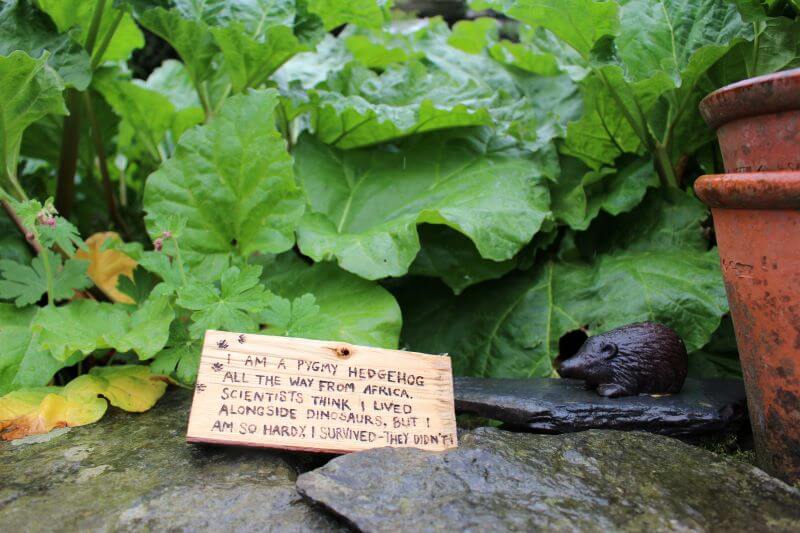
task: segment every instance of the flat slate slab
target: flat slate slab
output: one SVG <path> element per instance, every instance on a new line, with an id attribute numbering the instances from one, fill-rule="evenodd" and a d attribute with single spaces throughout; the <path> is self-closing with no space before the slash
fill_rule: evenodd
<path id="1" fill-rule="evenodd" d="M 667 437 L 647 433 L 596 430 L 560 435 L 515 433 L 489 428 L 463 433 L 459 449 L 438 453 L 409 449 L 382 448 L 337 457 L 320 469 L 299 475 L 296 486 L 304 496 L 341 516 L 357 529 L 369 532 L 421 531 L 525 531 L 542 529 L 564 531 L 686 531 L 800 531 L 800 492 L 752 466 Z"/>
<path id="2" fill-rule="evenodd" d="M 276 453 L 272 451 L 188 445 L 184 440 L 191 396 L 188 391 L 171 391 L 150 411 L 143 414 L 129 414 L 113 409 L 99 423 L 26 439 L 30 443 L 22 444 L 18 441 L 0 444 L 0 529 L 4 531 L 109 531 L 145 530 L 284 531 L 310 531 L 346 529 L 328 514 L 309 505 L 296 493 L 295 482 L 298 472 L 321 463 L 318 456 Z"/>
<path id="3" fill-rule="evenodd" d="M 617 398 L 603 398 L 591 390 L 587 390 L 581 381 L 565 379 L 491 379 L 458 377 L 454 382 L 456 412 L 473 414 L 502 421 L 511 429 L 540 433 L 564 433 L 593 429 L 641 430 L 659 434 L 684 437 L 700 436 L 715 433 L 735 432 L 747 423 L 746 399 L 742 381 L 729 379 L 687 379 L 683 389 L 679 394 L 656 397 L 646 395 Z"/>

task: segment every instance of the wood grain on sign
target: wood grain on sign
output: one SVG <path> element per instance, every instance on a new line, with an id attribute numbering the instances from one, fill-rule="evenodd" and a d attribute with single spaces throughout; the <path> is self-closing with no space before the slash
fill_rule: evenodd
<path id="1" fill-rule="evenodd" d="M 451 363 L 449 357 L 394 350 L 356 346 L 344 343 L 208 330 L 205 337 L 187 434 L 188 442 L 219 443 L 338 453 L 349 452 L 384 446 L 413 447 L 430 450 L 441 450 L 457 447 Z"/>

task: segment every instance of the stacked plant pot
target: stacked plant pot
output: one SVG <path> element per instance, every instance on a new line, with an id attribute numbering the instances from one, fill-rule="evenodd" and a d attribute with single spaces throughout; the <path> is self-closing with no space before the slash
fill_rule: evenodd
<path id="1" fill-rule="evenodd" d="M 759 465 L 768 472 L 790 482 L 800 481 L 800 69 L 745 80 L 709 94 L 699 105 L 707 124 L 716 129 L 727 174 L 702 176 L 695 184 L 695 192 L 712 210 L 723 274 L 739 349 Z"/>

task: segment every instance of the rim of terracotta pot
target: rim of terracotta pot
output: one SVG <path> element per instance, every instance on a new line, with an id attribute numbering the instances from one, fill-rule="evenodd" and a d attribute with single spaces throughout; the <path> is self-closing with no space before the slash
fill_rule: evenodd
<path id="1" fill-rule="evenodd" d="M 773 171 L 775 172 L 733 173 L 701 176 L 694 184 L 694 189 L 699 199 L 711 208 L 745 209 L 800 209 L 800 171 Z"/>
<path id="2" fill-rule="evenodd" d="M 748 79 L 728 85 L 709 94 L 701 101 L 699 106 L 702 116 L 711 128 L 716 129 L 726 123 L 747 117 L 793 110 L 800 110 L 800 68 L 784 71 Z"/>

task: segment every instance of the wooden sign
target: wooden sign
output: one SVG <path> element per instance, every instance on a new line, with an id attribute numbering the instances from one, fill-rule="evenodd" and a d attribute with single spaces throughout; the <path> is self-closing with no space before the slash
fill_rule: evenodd
<path id="1" fill-rule="evenodd" d="M 394 350 L 356 346 L 344 343 L 208 330 L 205 337 L 187 434 L 187 441 L 340 453 L 387 446 L 442 450 L 457 447 L 451 363 L 449 357 Z"/>

